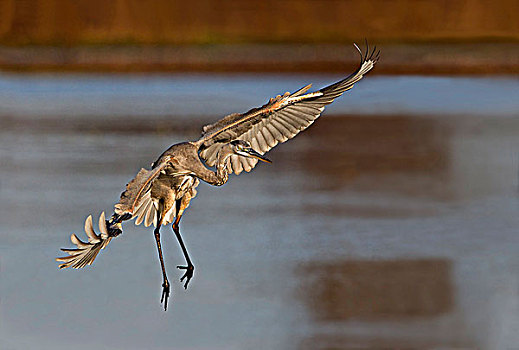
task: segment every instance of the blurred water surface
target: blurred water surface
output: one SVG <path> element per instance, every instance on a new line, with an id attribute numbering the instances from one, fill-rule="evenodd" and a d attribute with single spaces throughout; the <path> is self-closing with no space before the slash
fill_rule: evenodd
<path id="1" fill-rule="evenodd" d="M 285 90 L 294 90 L 307 81 L 326 82 L 311 76 L 129 76 L 0 75 L 0 187 L 1 311 L 0 344 L 2 349 L 144 349 L 432 349 L 509 349 L 519 345 L 519 222 L 518 207 L 519 92 L 517 79 L 389 77 L 366 79 L 334 105 L 308 131 L 271 152 L 272 165 L 260 164 L 252 173 L 232 177 L 222 189 L 200 184 L 199 192 L 182 220 L 181 230 L 197 269 L 187 292 L 176 280 L 183 274 L 173 267 L 184 262 L 170 228 L 163 228 L 163 244 L 170 282 L 175 280 L 167 314 L 160 308 L 161 277 L 152 230 L 126 223 L 123 234 L 102 252 L 91 268 L 59 271 L 53 258 L 59 254 L 58 248 L 70 246 L 68 234 L 81 233 L 85 216 L 111 210 L 125 184 L 142 167 L 147 167 L 169 145 L 197 137 L 202 125 L 228 112 L 244 111 Z"/>

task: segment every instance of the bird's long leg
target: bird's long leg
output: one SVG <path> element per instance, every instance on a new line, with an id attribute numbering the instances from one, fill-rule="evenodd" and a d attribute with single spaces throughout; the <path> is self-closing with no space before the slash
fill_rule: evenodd
<path id="1" fill-rule="evenodd" d="M 155 230 L 154 229 L 154 234 L 156 241 L 158 252 L 160 262 L 163 276 L 163 283 L 162 285 L 163 289 L 161 299 L 161 303 L 164 303 L 164 310 L 167 311 L 167 304 L 170 292 L 170 286 L 169 282 L 167 278 L 165 266 L 161 247 L 160 236 L 160 229 L 162 221 L 162 212 L 163 211 L 159 210 L 159 216 L 157 226 Z M 162 207 L 162 205 L 159 206 Z"/>
<path id="2" fill-rule="evenodd" d="M 176 201 L 176 209 L 177 215 L 172 227 L 183 253 L 187 264 L 187 266 L 177 266 L 177 268 L 186 270 L 186 271 L 179 281 L 183 282 L 185 278 L 186 280 L 184 287 L 186 290 L 190 281 L 193 276 L 194 269 L 194 265 L 192 263 L 187 250 L 181 236 L 179 229 L 179 223 L 181 219 L 184 210 L 187 206 L 189 202 L 189 199 L 187 199 L 187 202 L 181 199 Z"/>

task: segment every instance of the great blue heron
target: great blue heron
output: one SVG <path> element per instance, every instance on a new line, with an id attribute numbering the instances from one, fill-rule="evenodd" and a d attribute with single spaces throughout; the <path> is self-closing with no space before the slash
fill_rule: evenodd
<path id="1" fill-rule="evenodd" d="M 143 223 L 147 227 L 154 223 L 156 227 L 154 231 L 163 277 L 161 302 L 166 311 L 170 288 L 163 259 L 160 238 L 160 227 L 170 223 L 185 257 L 186 265 L 176 267 L 186 270 L 180 280 L 186 289 L 193 275 L 194 267 L 179 231 L 179 223 L 186 208 L 197 193 L 196 188 L 201 180 L 218 187 L 226 183 L 230 173 L 240 174 L 244 169 L 247 173 L 260 161 L 271 162 L 262 155 L 278 144 L 292 138 L 312 124 L 320 115 L 326 106 L 349 89 L 373 68 L 379 57 L 379 52 L 366 48 L 365 54 L 355 45 L 361 57 L 360 65 L 356 71 L 346 78 L 314 92 L 307 93 L 312 84 L 306 86 L 291 94 L 288 92 L 270 99 L 266 104 L 242 114 L 231 114 L 212 124 L 204 126 L 201 138 L 196 141 L 175 144 L 165 151 L 152 165 L 151 170 L 141 169 L 133 180 L 128 183 L 110 219 L 106 221 L 104 211 L 99 218 L 99 234 L 94 232 L 91 215 L 86 219 L 85 226 L 88 242 L 81 241 L 75 234 L 71 234 L 71 241 L 78 247 L 74 249 L 62 249 L 68 256 L 56 258 L 61 263 L 60 268 L 81 268 L 92 263 L 101 249 L 105 248 L 111 239 L 122 234 L 122 221 L 136 218 L 136 225 Z M 206 166 L 215 167 L 216 171 L 209 170 Z"/>

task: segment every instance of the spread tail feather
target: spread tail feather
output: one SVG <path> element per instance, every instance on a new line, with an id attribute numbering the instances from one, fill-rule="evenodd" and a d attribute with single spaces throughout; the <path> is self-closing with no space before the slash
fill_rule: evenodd
<path id="1" fill-rule="evenodd" d="M 96 234 L 93 227 L 91 214 L 85 221 L 85 232 L 88 238 L 88 242 L 83 242 L 74 234 L 71 235 L 71 242 L 78 247 L 77 248 L 71 249 L 60 249 L 70 255 L 56 258 L 56 261 L 63 263 L 59 265 L 60 269 L 71 267 L 77 269 L 85 267 L 87 265 L 91 265 L 100 251 L 106 247 L 113 237 L 114 236 L 109 234 L 106 224 L 105 215 L 103 211 L 99 218 L 99 226 L 100 234 Z"/>

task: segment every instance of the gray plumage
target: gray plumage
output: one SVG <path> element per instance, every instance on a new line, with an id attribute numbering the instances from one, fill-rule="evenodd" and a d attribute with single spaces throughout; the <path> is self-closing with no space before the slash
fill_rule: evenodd
<path id="1" fill-rule="evenodd" d="M 122 233 L 122 220 L 134 219 L 137 225 L 143 223 L 146 227 L 152 225 L 156 226 L 155 235 L 164 278 L 163 291 L 163 299 L 169 297 L 169 283 L 166 276 L 161 250 L 159 229 L 163 225 L 171 223 L 185 256 L 188 265 L 183 279 L 187 277 L 186 288 L 194 269 L 180 236 L 178 225 L 184 211 L 197 193 L 196 188 L 201 180 L 216 186 L 224 185 L 230 173 L 239 174 L 243 171 L 249 172 L 254 168 L 259 160 L 271 162 L 262 156 L 278 144 L 287 141 L 310 126 L 321 114 L 326 106 L 349 89 L 373 68 L 379 57 L 379 51 L 366 49 L 365 56 L 356 45 L 361 57 L 360 65 L 357 70 L 346 78 L 314 92 L 307 93 L 311 85 L 306 86 L 293 93 L 288 92 L 270 99 L 266 104 L 242 114 L 231 114 L 212 124 L 204 126 L 200 140 L 173 145 L 154 162 L 151 169 L 141 169 L 127 185 L 114 209 L 114 215 L 105 223 L 103 212 L 99 220 L 100 236 L 93 231 L 91 215 L 86 220 L 85 229 L 89 242 L 81 242 L 74 233 L 70 239 L 77 249 L 62 249 L 70 255 L 56 259 L 61 262 L 60 268 L 72 267 L 80 268 L 92 263 L 100 250 L 106 247 L 112 238 Z M 215 171 L 207 167 L 216 167 Z"/>
<path id="2" fill-rule="evenodd" d="M 283 95 L 273 98 L 266 104 L 261 107 L 252 109 L 244 114 L 232 114 L 213 124 L 204 127 L 202 137 L 198 142 L 201 146 L 200 157 L 204 159 L 209 166 L 213 166 L 216 162 L 218 152 L 225 143 L 235 139 L 248 141 L 260 154 L 264 154 L 277 145 L 294 137 L 313 123 L 320 115 L 325 107 L 346 91 L 350 89 L 368 72 L 373 68 L 380 54 L 374 49 L 370 54 L 368 50 L 365 56 L 361 56 L 361 63 L 356 71 L 346 78 L 338 82 L 313 93 L 305 94 L 311 86 L 310 84 L 291 94 L 287 92 Z M 257 164 L 257 160 L 240 157 L 236 155 L 231 155 L 231 171 L 238 175 L 244 170 L 248 172 Z"/>

